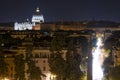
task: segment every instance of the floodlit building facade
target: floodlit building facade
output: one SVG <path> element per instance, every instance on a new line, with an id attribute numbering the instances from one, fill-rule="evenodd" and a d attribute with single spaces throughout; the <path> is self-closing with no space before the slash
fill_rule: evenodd
<path id="1" fill-rule="evenodd" d="M 29 22 L 24 22 L 20 23 L 16 22 L 14 24 L 14 30 L 32 30 L 33 24 Z"/>
<path id="2" fill-rule="evenodd" d="M 27 21 L 23 22 L 15 22 L 14 25 L 14 30 L 41 30 L 41 23 L 44 23 L 44 18 L 42 14 L 41 14 L 38 6 L 35 13 L 32 17 L 32 20 L 30 22 L 27 18 Z"/>
<path id="3" fill-rule="evenodd" d="M 40 68 L 41 72 L 46 76 L 41 76 L 42 80 L 53 80 L 52 77 L 53 75 L 50 71 L 49 63 L 48 62 L 48 58 L 50 57 L 50 53 L 51 53 L 49 50 L 49 48 L 37 47 L 33 47 L 33 49 L 31 53 L 32 53 L 32 57 L 31 57 L 35 62 L 36 66 Z M 9 51 L 16 52 L 16 54 L 8 55 L 6 55 L 6 61 L 9 65 L 9 70 L 8 68 L 9 72 L 8 77 L 6 77 L 10 79 L 8 80 L 15 80 L 15 70 L 14 57 L 15 55 L 22 54 L 23 54 L 25 58 L 26 54 L 26 47 L 19 47 L 16 49 L 12 49 Z M 27 74 L 27 71 L 28 67 L 26 62 L 25 65 L 25 70 L 24 68 L 25 72 L 25 80 L 29 80 L 29 74 Z M 64 54 L 66 53 L 66 50 L 63 50 Z"/>
<path id="4" fill-rule="evenodd" d="M 32 18 L 32 22 L 36 24 L 37 23 L 44 23 L 44 18 L 42 14 L 40 12 L 39 7 L 37 7 L 36 12 L 33 16 Z"/>

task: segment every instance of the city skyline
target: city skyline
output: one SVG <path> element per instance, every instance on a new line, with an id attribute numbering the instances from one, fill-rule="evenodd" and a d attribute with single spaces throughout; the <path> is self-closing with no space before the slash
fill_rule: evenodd
<path id="1" fill-rule="evenodd" d="M 64 0 L 47 0 L 41 1 L 43 0 L 24 0 L 26 1 L 20 0 L 5 0 L 0 3 L 0 12 L 1 10 L 0 17 L 0 22 L 9 22 L 22 21 L 27 19 L 32 19 L 32 15 L 35 13 L 36 7 L 39 7 L 42 14 L 43 14 L 45 21 L 45 22 L 60 21 L 79 21 L 94 20 L 92 19 L 99 20 L 104 20 L 111 21 L 120 22 L 120 15 L 119 17 L 120 12 L 119 10 L 120 6 L 119 5 L 120 1 L 118 0 L 114 1 L 114 0 L 109 1 L 109 0 L 76 0 L 68 0 L 70 1 Z"/>

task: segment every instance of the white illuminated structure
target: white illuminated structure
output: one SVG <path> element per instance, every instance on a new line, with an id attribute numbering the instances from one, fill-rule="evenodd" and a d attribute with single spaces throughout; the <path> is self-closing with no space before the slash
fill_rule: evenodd
<path id="1" fill-rule="evenodd" d="M 15 22 L 14 25 L 14 30 L 40 30 L 41 29 L 40 26 L 41 23 L 44 23 L 44 19 L 42 14 L 40 14 L 39 6 L 38 8 L 37 6 L 36 12 L 33 16 L 32 18 L 32 22 L 30 22 L 27 18 L 27 21 L 19 23 L 20 22 Z"/>
<path id="2" fill-rule="evenodd" d="M 22 23 L 15 22 L 14 25 L 14 30 L 32 30 L 32 28 L 33 24 L 27 21 L 28 22 L 20 22 Z"/>
<path id="3" fill-rule="evenodd" d="M 43 23 L 44 21 L 43 15 L 40 13 L 39 7 L 37 7 L 36 12 L 33 16 L 32 18 L 32 22 L 35 23 Z"/>

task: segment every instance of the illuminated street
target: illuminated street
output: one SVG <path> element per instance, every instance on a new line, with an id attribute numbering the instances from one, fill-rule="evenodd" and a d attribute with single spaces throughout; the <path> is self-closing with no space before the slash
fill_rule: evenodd
<path id="1" fill-rule="evenodd" d="M 96 42 L 97 46 L 96 44 L 96 49 L 94 50 L 92 54 L 93 56 L 93 64 L 92 67 L 93 65 L 92 71 L 93 69 L 92 73 L 93 71 L 93 80 L 102 80 L 103 76 L 103 72 L 101 64 L 101 54 L 102 40 L 102 36 L 97 34 L 97 44 Z"/>

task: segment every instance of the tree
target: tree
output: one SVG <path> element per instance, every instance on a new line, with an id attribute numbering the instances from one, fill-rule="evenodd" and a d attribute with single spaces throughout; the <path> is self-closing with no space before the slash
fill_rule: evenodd
<path id="1" fill-rule="evenodd" d="M 106 39 L 104 45 L 105 43 L 105 48 L 108 49 L 112 49 L 113 46 L 119 48 L 120 46 L 120 39 L 119 41 L 120 37 L 120 31 L 116 31 L 114 32 L 113 32 L 111 36 L 110 36 Z"/>
<path id="2" fill-rule="evenodd" d="M 62 52 L 63 49 L 65 44 L 65 37 L 63 36 L 55 36 L 52 41 L 51 43 L 50 52 L 51 50 L 51 55 L 49 59 L 48 58 L 50 69 L 50 70 L 52 73 L 53 74 L 57 75 L 57 80 L 63 80 L 65 72 L 64 67 L 65 69 L 65 61 L 62 55 L 63 55 Z"/>
<path id="3" fill-rule="evenodd" d="M 50 58 L 49 59 L 49 64 L 51 73 L 57 75 L 57 80 L 63 80 L 65 72 L 64 67 L 65 69 L 65 61 L 62 57 L 60 53 L 54 54 L 52 53 Z"/>
<path id="4" fill-rule="evenodd" d="M 117 58 L 119 56 L 116 56 L 120 54 L 114 55 L 113 56 L 114 52 L 115 51 L 120 48 L 120 42 L 119 37 L 120 39 L 120 33 L 119 35 L 120 31 L 116 31 L 112 33 L 112 35 L 105 40 L 105 44 L 104 44 L 106 49 L 110 50 L 111 52 L 110 51 L 109 55 L 105 60 L 103 65 L 104 69 L 104 72 L 106 76 L 105 77 L 109 79 L 115 80 L 119 80 L 119 78 L 120 78 L 118 74 L 120 74 L 120 70 L 119 72 L 120 66 L 116 66 L 114 65 L 115 61 L 114 63 L 114 58 Z"/>
<path id="5" fill-rule="evenodd" d="M 26 50 L 26 57 L 25 57 L 27 62 L 28 70 L 27 71 L 28 75 L 28 79 L 31 80 L 41 80 L 41 76 L 45 76 L 44 73 L 43 75 L 39 67 L 36 66 L 34 59 L 31 52 L 32 52 L 32 48 L 34 48 L 32 46 L 28 46 Z"/>
<path id="6" fill-rule="evenodd" d="M 0 79 L 3 78 L 7 77 L 8 75 L 8 65 L 6 61 L 5 60 L 4 54 L 0 52 Z"/>
<path id="7" fill-rule="evenodd" d="M 0 79 L 3 78 L 7 77 L 8 75 L 8 65 L 6 61 L 5 60 L 5 56 L 3 52 L 2 45 L 4 41 L 3 40 L 1 34 L 0 36 Z"/>
<path id="8" fill-rule="evenodd" d="M 45 77 L 44 73 L 43 75 L 42 73 L 40 69 L 40 68 L 35 65 L 35 61 L 31 60 L 28 62 L 28 65 L 29 67 L 27 72 L 29 73 L 29 80 L 41 80 L 41 76 L 44 76 Z"/>
<path id="9" fill-rule="evenodd" d="M 65 70 L 66 74 L 67 80 L 80 80 L 80 77 L 81 79 L 83 74 L 82 71 L 80 69 L 80 67 L 79 67 L 81 63 L 82 58 L 81 57 L 81 56 L 77 50 L 77 49 L 81 47 L 79 46 L 80 44 L 79 45 L 75 39 L 71 39 L 69 43 L 67 52 L 66 57 L 66 70 L 65 68 L 66 72 Z"/>
<path id="10" fill-rule="evenodd" d="M 15 79 L 18 80 L 25 80 L 25 62 L 23 54 L 18 54 L 20 55 L 16 55 L 14 60 L 15 68 Z"/>
<path id="11" fill-rule="evenodd" d="M 112 67 L 109 73 L 109 78 L 112 80 L 119 80 L 120 78 L 120 74 L 119 76 L 120 72 L 120 66 L 117 66 L 113 68 Z"/>

